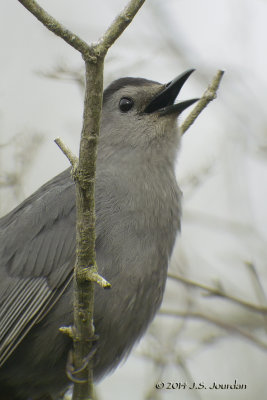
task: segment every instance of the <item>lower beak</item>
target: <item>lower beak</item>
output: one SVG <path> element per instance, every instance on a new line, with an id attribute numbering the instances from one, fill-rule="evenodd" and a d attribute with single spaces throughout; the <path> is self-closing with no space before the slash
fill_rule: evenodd
<path id="1" fill-rule="evenodd" d="M 182 87 L 188 78 L 195 69 L 191 69 L 186 71 L 167 84 L 165 86 L 163 90 L 153 98 L 149 104 L 145 108 L 144 112 L 149 114 L 151 113 L 158 112 L 162 115 L 176 114 L 178 116 L 183 111 L 200 99 L 197 98 L 193 99 L 174 104 L 174 102 L 180 91 Z"/>

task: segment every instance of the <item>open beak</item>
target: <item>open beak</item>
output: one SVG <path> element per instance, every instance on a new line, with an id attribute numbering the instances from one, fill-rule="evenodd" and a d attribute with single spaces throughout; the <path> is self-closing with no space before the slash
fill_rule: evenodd
<path id="1" fill-rule="evenodd" d="M 191 69 L 186 71 L 180 75 L 170 82 L 166 84 L 163 90 L 152 99 L 145 109 L 144 112 L 149 114 L 157 111 L 161 115 L 174 114 L 178 115 L 187 108 L 199 100 L 198 98 L 193 99 L 174 104 L 174 102 L 180 91 L 182 87 L 188 78 L 195 69 Z"/>

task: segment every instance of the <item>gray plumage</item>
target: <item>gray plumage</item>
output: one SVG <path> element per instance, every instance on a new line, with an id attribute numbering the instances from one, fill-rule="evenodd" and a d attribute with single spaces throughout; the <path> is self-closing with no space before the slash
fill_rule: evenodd
<path id="1" fill-rule="evenodd" d="M 141 336 L 154 316 L 161 303 L 165 285 L 168 264 L 177 232 L 180 226 L 180 192 L 175 179 L 174 165 L 179 142 L 179 137 L 176 120 L 179 113 L 194 101 L 173 105 L 176 95 L 192 70 L 185 73 L 167 85 L 138 78 L 123 78 L 112 83 L 104 92 L 96 178 L 96 252 L 99 271 L 113 286 L 108 292 L 96 287 L 94 317 L 96 332 L 99 336 L 94 362 L 94 378 L 98 380 L 117 365 Z M 58 327 L 72 325 L 72 276 L 75 257 L 75 190 L 69 169 L 44 185 L 15 209 L 0 220 L 0 399 L 25 400 L 29 397 L 36 399 L 46 394 L 55 395 L 68 384 L 65 368 L 68 351 L 71 347 L 71 340 L 59 332 Z"/>

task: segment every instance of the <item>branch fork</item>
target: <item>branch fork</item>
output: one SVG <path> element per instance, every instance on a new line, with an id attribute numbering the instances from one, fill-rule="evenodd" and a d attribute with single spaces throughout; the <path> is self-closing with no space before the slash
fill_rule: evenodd
<path id="1" fill-rule="evenodd" d="M 125 8 L 116 18 L 98 42 L 90 45 L 77 35 L 67 29 L 48 13 L 34 0 L 17 0 L 48 29 L 62 39 L 80 53 L 85 62 L 86 76 L 85 85 L 84 113 L 79 155 L 79 160 L 59 138 L 55 139 L 57 144 L 69 160 L 72 166 L 72 171 L 76 184 L 76 207 L 77 213 L 76 236 L 76 261 L 74 271 L 74 326 L 60 328 L 61 332 L 69 335 L 73 340 L 74 351 L 73 356 L 73 367 L 76 372 L 73 394 L 73 400 L 86 400 L 94 398 L 92 363 L 91 358 L 84 366 L 84 361 L 92 348 L 88 342 L 95 337 L 93 321 L 94 307 L 94 282 L 98 283 L 102 288 L 107 288 L 111 285 L 98 274 L 96 264 L 95 241 L 95 180 L 97 145 L 100 127 L 100 120 L 102 108 L 103 78 L 104 58 L 109 49 L 127 27 L 146 0 L 130 0 Z M 209 99 L 203 97 L 198 103 L 196 107 L 181 127 L 183 133 L 188 129 L 203 108 L 211 101 L 209 93 Z M 219 74 L 217 86 L 220 80 Z M 211 90 L 215 90 L 211 84 Z"/>

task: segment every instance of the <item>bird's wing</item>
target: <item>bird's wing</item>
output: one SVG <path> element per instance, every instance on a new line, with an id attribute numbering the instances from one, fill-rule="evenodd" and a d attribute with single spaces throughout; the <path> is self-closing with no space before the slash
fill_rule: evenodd
<path id="1" fill-rule="evenodd" d="M 68 169 L 43 186 L 14 210 L 0 220 L 0 366 L 4 363 L 35 323 L 39 322 L 47 312 L 59 299 L 69 284 L 72 278 L 72 272 L 75 259 L 75 198 L 74 187 Z"/>

